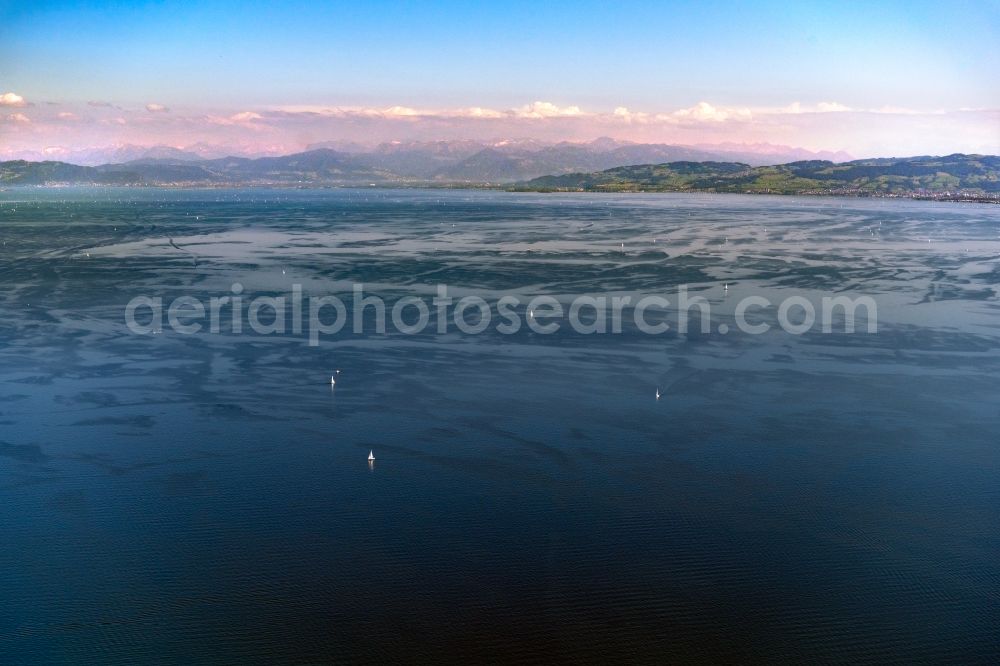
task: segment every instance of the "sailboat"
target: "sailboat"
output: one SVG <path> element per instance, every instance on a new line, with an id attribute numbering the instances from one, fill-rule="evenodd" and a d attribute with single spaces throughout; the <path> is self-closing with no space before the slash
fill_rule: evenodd
<path id="1" fill-rule="evenodd" d="M 369 463 L 374 462 L 375 458 L 371 449 L 368 457 L 368 461 Z"/>
<path id="2" fill-rule="evenodd" d="M 659 400 L 661 396 L 659 389 L 657 387 L 655 394 L 656 401 L 657 400 Z"/>

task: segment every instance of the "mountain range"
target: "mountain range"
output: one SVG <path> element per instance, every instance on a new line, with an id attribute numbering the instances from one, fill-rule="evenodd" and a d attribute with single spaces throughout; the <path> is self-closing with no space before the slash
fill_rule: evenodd
<path id="1" fill-rule="evenodd" d="M 883 158 L 837 162 L 830 160 L 800 160 L 778 165 L 756 166 L 746 162 L 713 160 L 693 149 L 650 145 L 605 145 L 600 151 L 587 144 L 528 145 L 518 142 L 486 148 L 472 142 L 431 142 L 420 144 L 386 144 L 366 153 L 351 153 L 323 147 L 291 155 L 253 158 L 233 156 L 213 159 L 144 158 L 123 163 L 87 166 L 55 161 L 32 162 L 21 160 L 0 162 L 0 185 L 42 185 L 75 184 L 161 186 L 234 186 L 255 185 L 300 186 L 397 185 L 488 186 L 535 191 L 692 191 L 803 194 L 903 195 L 948 195 L 958 192 L 991 198 L 1000 197 L 1000 157 L 956 154 L 942 157 Z"/>
<path id="2" fill-rule="evenodd" d="M 21 154 L 22 160 L 51 161 L 56 154 L 63 163 L 97 168 L 99 178 L 158 183 L 187 172 L 195 181 L 224 182 L 230 178 L 271 177 L 290 178 L 303 162 L 316 168 L 311 177 L 328 178 L 333 182 L 429 181 L 479 183 L 510 183 L 550 174 L 597 171 L 627 164 L 661 163 L 671 161 L 737 161 L 755 165 L 774 164 L 805 159 L 850 160 L 850 156 L 842 152 L 812 152 L 804 149 L 766 144 L 727 144 L 721 147 L 631 143 L 603 137 L 587 143 L 544 143 L 529 139 L 507 139 L 485 142 L 466 140 L 412 142 L 387 142 L 370 148 L 353 142 L 334 141 L 311 144 L 305 152 L 289 155 L 226 153 L 221 148 L 202 144 L 185 147 L 124 145 L 47 154 Z M 154 165 L 174 169 L 152 169 Z"/>

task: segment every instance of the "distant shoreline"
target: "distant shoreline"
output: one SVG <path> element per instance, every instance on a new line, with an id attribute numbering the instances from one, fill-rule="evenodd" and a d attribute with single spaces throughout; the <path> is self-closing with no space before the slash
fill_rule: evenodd
<path id="1" fill-rule="evenodd" d="M 863 199 L 929 201 L 956 203 L 969 203 L 1000 204 L 1000 195 L 940 194 L 805 192 L 745 191 L 741 192 L 702 190 L 610 189 L 530 188 L 509 184 L 481 183 L 320 183 L 304 184 L 274 183 L 162 183 L 128 184 L 64 183 L 27 184 L 9 184 L 0 186 L 0 192 L 23 190 L 95 189 L 180 190 L 218 191 L 244 189 L 301 190 L 452 190 L 485 191 L 532 194 L 590 194 L 601 195 L 614 194 L 637 195 L 661 194 L 736 195 L 788 197 L 796 196 L 816 198 Z"/>
<path id="2" fill-rule="evenodd" d="M 700 190 L 657 190 L 635 189 L 610 190 L 588 189 L 556 189 L 506 188 L 505 191 L 518 193 L 563 194 L 699 194 L 791 197 L 795 196 L 808 197 L 822 197 L 848 199 L 898 199 L 905 200 L 1000 204 L 1000 194 L 995 196 L 977 195 L 872 193 L 805 192 L 785 192 L 745 191 L 741 192 Z"/>

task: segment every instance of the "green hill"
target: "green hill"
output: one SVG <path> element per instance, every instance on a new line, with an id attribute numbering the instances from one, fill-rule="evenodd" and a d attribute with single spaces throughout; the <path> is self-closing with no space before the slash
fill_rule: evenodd
<path id="1" fill-rule="evenodd" d="M 1000 157 L 992 156 L 955 154 L 943 157 L 888 158 L 861 160 L 837 164 L 829 161 L 805 161 L 773 166 L 755 167 L 740 163 L 716 162 L 673 162 L 664 164 L 625 166 L 592 173 L 578 173 L 541 177 L 518 184 L 512 189 L 521 191 L 674 192 L 694 191 L 787 194 L 833 194 L 863 196 L 925 196 L 937 198 L 981 198 L 987 200 L 1000 199 Z"/>

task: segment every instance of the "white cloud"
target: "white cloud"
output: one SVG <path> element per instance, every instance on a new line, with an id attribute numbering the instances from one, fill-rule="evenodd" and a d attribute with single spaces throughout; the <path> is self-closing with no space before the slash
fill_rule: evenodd
<path id="1" fill-rule="evenodd" d="M 612 116 L 616 119 L 621 120 L 627 123 L 646 123 L 649 119 L 649 114 L 644 112 L 635 112 L 631 111 L 626 107 L 621 106 L 614 109 Z"/>
<path id="2" fill-rule="evenodd" d="M 22 124 L 30 124 L 32 120 L 25 115 L 21 113 L 14 113 L 7 115 L 7 120 L 15 123 Z"/>
<path id="3" fill-rule="evenodd" d="M 492 109 L 480 107 L 471 107 L 467 108 L 457 110 L 452 114 L 455 117 L 494 119 L 506 117 L 503 112 Z"/>
<path id="4" fill-rule="evenodd" d="M 535 119 L 559 117 L 572 117 L 584 115 L 581 109 L 577 106 L 560 107 L 550 102 L 537 101 L 512 110 L 515 116 L 521 118 L 528 118 Z"/>
<path id="5" fill-rule="evenodd" d="M 791 114 L 793 115 L 811 113 L 838 113 L 856 111 L 856 109 L 835 101 L 827 102 L 820 102 L 814 105 L 804 105 L 800 102 L 796 101 L 786 106 L 767 110 L 769 112 L 779 114 Z"/>
<path id="6" fill-rule="evenodd" d="M 61 120 L 72 121 L 77 120 L 78 116 L 74 113 L 70 112 L 64 112 L 66 111 L 57 113 L 57 118 Z"/>
<path id="7" fill-rule="evenodd" d="M 729 120 L 750 120 L 752 116 L 751 110 L 744 108 L 722 108 L 716 107 L 706 102 L 702 101 L 689 108 L 674 111 L 671 115 L 675 118 L 682 120 L 691 120 L 705 122 L 721 122 Z"/>
<path id="8" fill-rule="evenodd" d="M 0 95 L 0 106 L 20 107 L 27 106 L 27 103 L 23 97 L 12 92 L 7 92 Z"/>
<path id="9" fill-rule="evenodd" d="M 145 107 L 148 112 L 153 113 L 157 113 L 168 112 L 169 110 L 166 106 L 156 103 L 148 103 Z"/>
<path id="10" fill-rule="evenodd" d="M 850 107 L 836 102 L 820 102 L 816 108 L 817 112 L 824 113 L 846 112 L 854 110 Z"/>

